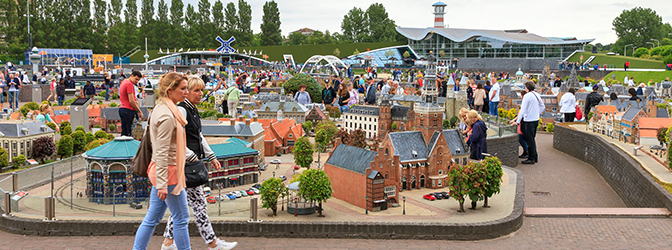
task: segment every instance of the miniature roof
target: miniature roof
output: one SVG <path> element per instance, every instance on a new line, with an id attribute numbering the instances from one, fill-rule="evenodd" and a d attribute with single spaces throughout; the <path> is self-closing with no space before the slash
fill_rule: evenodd
<path id="1" fill-rule="evenodd" d="M 616 106 L 610 105 L 597 105 L 599 106 L 595 106 L 596 111 L 601 115 L 602 114 L 609 112 L 613 113 L 618 112 Z"/>
<path id="2" fill-rule="evenodd" d="M 672 123 L 672 119 L 668 118 L 646 117 L 640 117 L 639 120 L 639 128 L 642 129 L 652 129 L 656 130 L 661 127 L 669 127 Z"/>
<path id="3" fill-rule="evenodd" d="M 407 117 L 411 109 L 411 108 L 406 106 L 400 105 L 393 105 L 391 108 L 391 117 L 396 118 L 403 118 Z"/>
<path id="4" fill-rule="evenodd" d="M 307 112 L 308 110 L 305 106 L 299 103 L 295 102 L 284 102 L 283 109 L 282 108 L 283 113 L 288 112 Z M 280 106 L 280 102 L 268 102 L 264 104 L 259 108 L 258 112 L 277 112 Z M 296 111 L 292 110 L 296 107 Z M 268 111 L 267 110 L 268 107 Z"/>
<path id="5" fill-rule="evenodd" d="M 398 155 L 401 162 L 410 161 L 423 160 L 427 158 L 428 150 L 422 132 L 418 131 L 407 131 L 405 132 L 399 132 L 389 133 L 388 135 L 392 144 L 394 148 L 394 155 Z"/>
<path id="6" fill-rule="evenodd" d="M 633 120 L 640 110 L 639 108 L 631 106 L 627 110 L 623 115 L 622 118 L 622 120 L 626 120 L 631 121 Z"/>
<path id="7" fill-rule="evenodd" d="M 657 109 L 656 116 L 658 118 L 669 118 L 669 115 L 666 109 Z"/>
<path id="8" fill-rule="evenodd" d="M 250 147 L 252 143 L 249 142 L 238 138 L 232 137 L 226 140 L 228 142 L 237 144 L 241 146 Z"/>
<path id="9" fill-rule="evenodd" d="M 249 126 L 242 122 L 234 125 L 202 125 L 202 134 L 205 136 L 254 136 L 260 133 L 264 130 L 259 122 L 252 122 Z"/>
<path id="10" fill-rule="evenodd" d="M 347 145 L 343 144 L 339 144 L 334 150 L 329 158 L 326 163 L 327 164 L 362 174 L 365 174 L 365 170 L 370 167 L 370 162 L 374 160 L 374 157 L 378 154 L 374 151 L 366 150 L 361 148 Z"/>
<path id="11" fill-rule="evenodd" d="M 316 105 L 317 106 L 313 106 L 313 107 L 310 111 L 308 115 L 309 116 L 315 115 L 321 119 L 323 120 L 328 118 L 326 116 L 320 107 Z"/>
<path id="12" fill-rule="evenodd" d="M 344 113 L 347 114 L 368 115 L 376 116 L 380 116 L 380 108 L 376 106 L 361 105 L 357 105 L 355 106 L 354 106 L 349 110 Z"/>
<path id="13" fill-rule="evenodd" d="M 224 143 L 220 144 L 209 145 L 217 158 L 226 158 L 247 155 L 255 155 L 259 153 L 259 151 L 241 145 L 237 143 Z"/>
<path id="14" fill-rule="evenodd" d="M 463 155 L 468 153 L 468 151 L 465 147 L 463 143 L 463 141 L 459 131 L 455 129 L 450 129 L 446 130 L 443 130 L 443 135 L 446 142 L 450 150 L 452 155 Z"/>
<path id="15" fill-rule="evenodd" d="M 374 179 L 379 172 L 375 170 L 374 171 L 373 169 L 367 177 L 369 179 Z"/>
<path id="16" fill-rule="evenodd" d="M 55 131 L 50 128 L 40 121 L 26 121 L 22 123 L 14 121 L 10 122 L 0 122 L 0 136 L 5 137 L 19 137 L 36 135 L 43 134 L 53 133 Z M 30 134 L 25 134 L 23 131 L 26 131 Z"/>
<path id="17" fill-rule="evenodd" d="M 427 155 L 430 156 L 435 146 L 438 141 L 439 137 L 441 134 L 441 132 L 437 131 L 435 131 L 430 139 L 430 141 L 427 148 L 428 148 L 429 151 Z"/>
<path id="18" fill-rule="evenodd" d="M 83 157 L 87 159 L 102 160 L 127 160 L 133 158 L 136 154 L 140 144 L 140 141 L 135 140 L 131 137 L 124 136 L 118 137 L 111 141 L 100 146 L 90 150 L 84 153 Z"/>
<path id="19" fill-rule="evenodd" d="M 271 124 L 271 128 L 276 131 L 277 134 L 283 139 L 292 128 L 293 126 L 297 125 L 296 121 L 292 119 L 286 118 L 285 119 L 278 121 L 275 122 Z"/>

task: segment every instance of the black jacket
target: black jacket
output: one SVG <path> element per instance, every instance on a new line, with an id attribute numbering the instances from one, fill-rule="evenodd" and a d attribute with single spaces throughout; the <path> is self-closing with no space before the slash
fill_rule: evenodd
<path id="1" fill-rule="evenodd" d="M 186 135 L 186 145 L 190 150 L 194 152 L 196 159 L 186 159 L 191 161 L 204 158 L 204 149 L 202 148 L 200 135 L 201 131 L 201 118 L 199 113 L 197 109 L 191 104 L 187 100 L 178 104 L 186 110 L 187 115 L 186 119 L 188 123 L 184 126 L 184 131 Z"/>
<path id="2" fill-rule="evenodd" d="M 365 98 L 365 102 L 368 104 L 372 105 L 376 103 L 376 87 L 373 85 L 369 85 L 367 88 L 367 92 Z"/>
<path id="3" fill-rule="evenodd" d="M 586 98 L 584 112 L 586 115 L 591 111 L 592 107 L 597 106 L 600 102 L 604 101 L 603 95 L 597 92 L 590 92 Z"/>

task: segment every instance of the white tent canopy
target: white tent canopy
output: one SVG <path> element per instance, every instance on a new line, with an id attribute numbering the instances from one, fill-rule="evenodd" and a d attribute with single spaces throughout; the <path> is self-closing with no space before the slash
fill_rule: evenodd
<path id="1" fill-rule="evenodd" d="M 338 72 L 338 70 L 335 66 L 342 66 L 347 69 L 349 67 L 338 58 L 332 55 L 328 55 L 324 56 L 320 55 L 314 55 L 309 58 L 303 65 L 300 71 L 298 72 L 303 72 L 303 71 L 307 64 L 312 64 L 311 68 L 310 73 L 312 73 L 318 64 L 318 63 L 322 61 L 326 61 L 330 67 L 331 67 L 334 72 Z"/>

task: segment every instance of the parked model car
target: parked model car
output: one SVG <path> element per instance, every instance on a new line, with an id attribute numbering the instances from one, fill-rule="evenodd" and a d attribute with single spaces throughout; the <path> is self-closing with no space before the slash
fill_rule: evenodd
<path id="1" fill-rule="evenodd" d="M 259 189 L 252 187 L 248 190 L 255 192 L 253 193 L 255 194 L 259 194 L 260 193 Z"/>
<path id="2" fill-rule="evenodd" d="M 231 194 L 235 196 L 237 198 L 241 198 L 242 196 L 242 194 L 237 191 L 232 191 Z"/>
<path id="3" fill-rule="evenodd" d="M 444 198 L 442 194 L 439 192 L 437 192 L 433 194 L 437 200 L 442 200 Z"/>
<path id="4" fill-rule="evenodd" d="M 449 193 L 447 192 L 440 192 L 443 196 L 444 199 L 449 199 L 450 197 Z"/>
<path id="5" fill-rule="evenodd" d="M 247 197 L 248 195 L 248 194 L 245 190 L 242 190 L 238 191 L 242 196 L 243 197 Z"/>
<path id="6" fill-rule="evenodd" d="M 235 194 L 231 194 L 231 193 L 225 195 L 231 200 L 235 200 L 237 198 Z"/>
<path id="7" fill-rule="evenodd" d="M 256 193 L 252 190 L 246 190 L 243 192 L 245 192 L 250 196 L 256 195 L 254 194 Z"/>
<path id="8" fill-rule="evenodd" d="M 279 177 L 282 181 L 286 181 L 287 179 L 287 177 L 283 175 L 280 175 Z"/>
<path id="9" fill-rule="evenodd" d="M 261 185 L 257 183 L 258 184 L 253 185 L 252 188 L 260 189 Z"/>
<path id="10" fill-rule="evenodd" d="M 211 204 L 216 203 L 216 201 L 215 197 L 211 196 L 210 196 L 206 198 L 206 201 Z"/>
<path id="11" fill-rule="evenodd" d="M 140 202 L 133 202 L 129 204 L 131 208 L 136 209 L 142 209 L 143 206 L 142 205 Z"/>
<path id="12" fill-rule="evenodd" d="M 423 198 L 428 200 L 432 201 L 436 200 L 436 197 L 432 194 L 427 194 L 423 196 Z"/>
<path id="13" fill-rule="evenodd" d="M 281 160 L 279 159 L 273 159 L 275 160 L 271 160 L 270 163 L 273 164 L 281 164 Z"/>

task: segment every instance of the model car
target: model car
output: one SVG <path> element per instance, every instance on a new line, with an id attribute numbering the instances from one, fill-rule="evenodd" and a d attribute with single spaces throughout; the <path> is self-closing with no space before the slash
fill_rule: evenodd
<path id="1" fill-rule="evenodd" d="M 283 175 L 280 175 L 279 177 L 282 181 L 286 181 L 287 179 L 287 177 Z"/>
<path id="2" fill-rule="evenodd" d="M 234 195 L 236 198 L 241 198 L 242 196 L 242 194 L 237 191 L 232 191 L 230 194 Z"/>
<path id="3" fill-rule="evenodd" d="M 252 190 L 246 190 L 243 192 L 245 192 L 250 196 L 256 195 L 254 194 L 256 193 Z"/>
<path id="4" fill-rule="evenodd" d="M 261 185 L 260 184 L 256 184 L 252 186 L 252 188 L 259 189 L 260 189 Z"/>
<path id="5" fill-rule="evenodd" d="M 235 200 L 237 198 L 235 194 L 226 194 L 227 197 L 231 200 Z"/>
<path id="6" fill-rule="evenodd" d="M 443 196 L 444 199 L 449 199 L 450 197 L 449 193 L 447 192 L 440 192 Z"/>
<path id="7" fill-rule="evenodd" d="M 437 192 L 433 194 L 437 200 L 442 200 L 444 198 L 442 194 L 439 192 Z"/>
<path id="8" fill-rule="evenodd" d="M 131 208 L 136 209 L 142 209 L 143 206 L 142 205 L 140 202 L 133 202 L 129 204 Z"/>
<path id="9" fill-rule="evenodd" d="M 251 191 L 255 192 L 253 193 L 255 194 L 259 194 L 260 193 L 259 189 L 252 187 L 248 190 Z"/>
<path id="10" fill-rule="evenodd" d="M 272 164 L 281 164 L 281 160 L 279 159 L 275 159 L 270 162 Z"/>
<path id="11" fill-rule="evenodd" d="M 216 201 L 215 197 L 211 196 L 210 196 L 206 198 L 206 201 L 211 204 L 216 203 Z"/>
<path id="12" fill-rule="evenodd" d="M 427 194 L 423 196 L 423 198 L 428 200 L 432 201 L 436 200 L 435 196 L 432 194 Z"/>
<path id="13" fill-rule="evenodd" d="M 239 191 L 238 191 L 241 195 L 243 197 L 247 197 L 249 195 L 245 190 L 241 190 Z"/>

